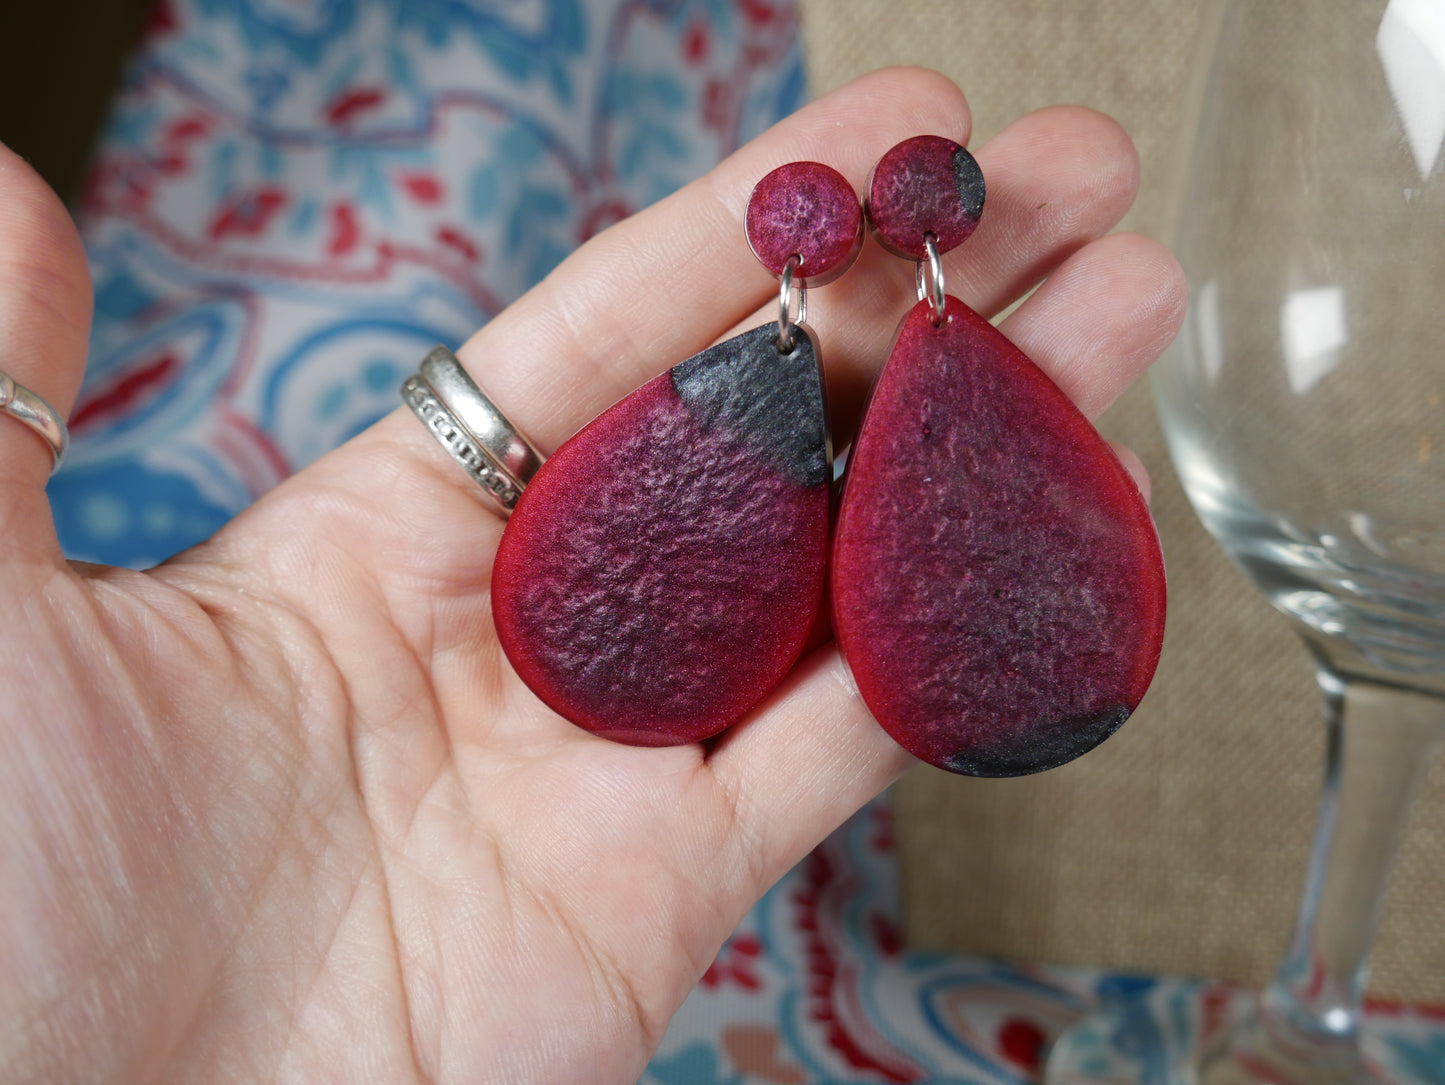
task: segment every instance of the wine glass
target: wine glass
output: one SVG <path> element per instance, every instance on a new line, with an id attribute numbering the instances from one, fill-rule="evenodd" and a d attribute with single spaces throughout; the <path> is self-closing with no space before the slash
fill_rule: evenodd
<path id="1" fill-rule="evenodd" d="M 1057 1042 L 1048 1068 L 1051 1085 L 1095 1080 L 1316 1085 L 1375 1081 L 1358 1045 L 1366 964 L 1388 871 L 1414 791 L 1445 731 L 1445 160 L 1445 0 L 1218 0 L 1201 21 L 1214 37 L 1195 83 L 1200 93 L 1175 241 L 1192 291 L 1185 328 L 1155 375 L 1155 392 L 1172 455 L 1197 514 L 1226 552 L 1294 625 L 1314 656 L 1329 729 L 1328 758 L 1318 824 L 1294 934 L 1274 977 L 1244 1020 L 1206 1051 L 1159 1007 L 1143 1002 L 1118 1012 L 1157 1017 L 1154 1050 L 1106 1056 L 1110 1037 L 1141 1034 L 1099 1016 L 1074 1027 Z"/>

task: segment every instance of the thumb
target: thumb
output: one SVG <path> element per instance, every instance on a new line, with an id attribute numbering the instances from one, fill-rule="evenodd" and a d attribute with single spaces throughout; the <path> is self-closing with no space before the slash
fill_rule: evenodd
<path id="1" fill-rule="evenodd" d="M 61 200 L 19 156 L 0 144 L 0 371 L 66 416 L 77 393 L 85 365 L 92 301 L 88 270 L 79 235 Z M 45 490 L 52 466 L 52 451 L 42 437 L 14 417 L 0 413 L 0 558 L 60 556 Z"/>

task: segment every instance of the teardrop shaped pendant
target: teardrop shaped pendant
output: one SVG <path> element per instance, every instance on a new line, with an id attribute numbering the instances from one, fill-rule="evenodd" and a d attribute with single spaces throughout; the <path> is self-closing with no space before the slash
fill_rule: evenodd
<path id="1" fill-rule="evenodd" d="M 773 170 L 754 187 L 745 225 L 754 254 L 781 280 L 779 320 L 720 343 L 675 366 L 608 410 L 566 443 L 531 479 L 508 523 L 493 569 L 493 612 L 501 645 L 520 676 L 545 703 L 577 725 L 613 740 L 649 746 L 689 743 L 716 735 L 752 708 L 789 672 L 806 645 L 822 606 L 830 531 L 832 459 L 820 355 L 806 320 L 805 287 L 835 279 L 856 259 L 864 236 L 861 206 L 846 178 L 819 162 L 794 162 Z"/>
<path id="2" fill-rule="evenodd" d="M 902 322 L 849 457 L 836 531 L 831 585 L 836 636 L 866 703 L 885 730 L 917 757 L 950 771 L 979 776 L 1019 775 L 1056 767 L 1093 748 L 1123 724 L 1150 684 L 1162 643 L 1166 594 L 1162 558 L 1152 519 L 1135 482 L 1097 431 L 1053 382 L 984 318 L 949 295 L 940 320 L 931 300 L 919 301 Z"/>
<path id="3" fill-rule="evenodd" d="M 544 464 L 519 500 L 499 548 L 493 575 L 493 610 L 501 645 L 523 679 L 552 709 L 591 732 L 640 746 L 693 742 L 717 733 L 753 706 L 786 674 L 801 653 L 821 605 L 829 532 L 831 457 L 817 347 L 808 329 L 794 324 L 791 351 L 780 353 L 777 326 L 767 324 L 703 351 L 645 385 L 592 421 Z"/>

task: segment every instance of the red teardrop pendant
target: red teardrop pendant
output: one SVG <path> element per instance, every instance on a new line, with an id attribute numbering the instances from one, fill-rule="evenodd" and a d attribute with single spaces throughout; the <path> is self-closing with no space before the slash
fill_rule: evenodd
<path id="1" fill-rule="evenodd" d="M 828 546 L 831 462 L 816 344 L 806 329 L 795 325 L 791 352 L 779 353 L 777 325 L 765 325 L 706 350 L 643 386 L 590 423 L 552 456 L 529 483 L 507 525 L 493 571 L 493 611 L 502 648 L 524 681 L 553 709 L 587 730 L 639 746 L 693 742 L 718 733 L 760 701 L 797 661 L 821 605 Z"/>
<path id="2" fill-rule="evenodd" d="M 1166 591 L 1162 558 L 1152 520 L 1134 481 L 1090 423 L 1035 364 L 979 315 L 951 296 L 938 327 L 928 302 L 919 302 L 903 320 L 850 457 L 837 526 L 831 584 L 836 635 L 865 701 L 882 726 L 911 753 L 943 769 L 978 776 L 1018 775 L 1055 767 L 1095 747 L 1119 727 L 1142 699 L 1157 663 L 1163 635 Z"/>

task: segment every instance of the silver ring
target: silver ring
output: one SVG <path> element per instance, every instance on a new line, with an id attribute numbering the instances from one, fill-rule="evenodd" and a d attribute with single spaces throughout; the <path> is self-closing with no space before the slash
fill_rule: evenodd
<path id="1" fill-rule="evenodd" d="M 42 398 L 14 380 L 6 372 L 0 371 L 0 412 L 24 424 L 45 440 L 50 447 L 53 459 L 51 475 L 60 468 L 68 449 L 69 441 L 68 428 L 58 412 Z"/>
<path id="2" fill-rule="evenodd" d="M 522 491 L 543 462 L 543 457 L 473 381 L 450 350 L 439 346 L 431 351 L 401 389 L 403 399 L 443 447 L 473 477 L 504 517 L 510 514 Z"/>
<path id="3" fill-rule="evenodd" d="M 928 231 L 924 237 L 926 252 L 926 260 L 920 260 L 916 266 L 915 281 L 919 300 L 929 299 L 932 311 L 932 319 L 935 326 L 941 324 L 944 318 L 946 302 L 945 298 L 944 275 L 941 257 L 935 235 Z M 928 269 L 925 276 L 925 264 Z"/>
<path id="4" fill-rule="evenodd" d="M 791 352 L 794 344 L 792 332 L 795 326 L 806 322 L 807 314 L 807 296 L 806 287 L 800 284 L 794 289 L 796 269 L 801 265 L 802 259 L 800 255 L 794 254 L 788 258 L 780 278 L 778 334 L 777 347 L 784 354 Z M 798 315 L 795 321 L 791 317 L 791 301 L 795 291 L 798 298 Z"/>

